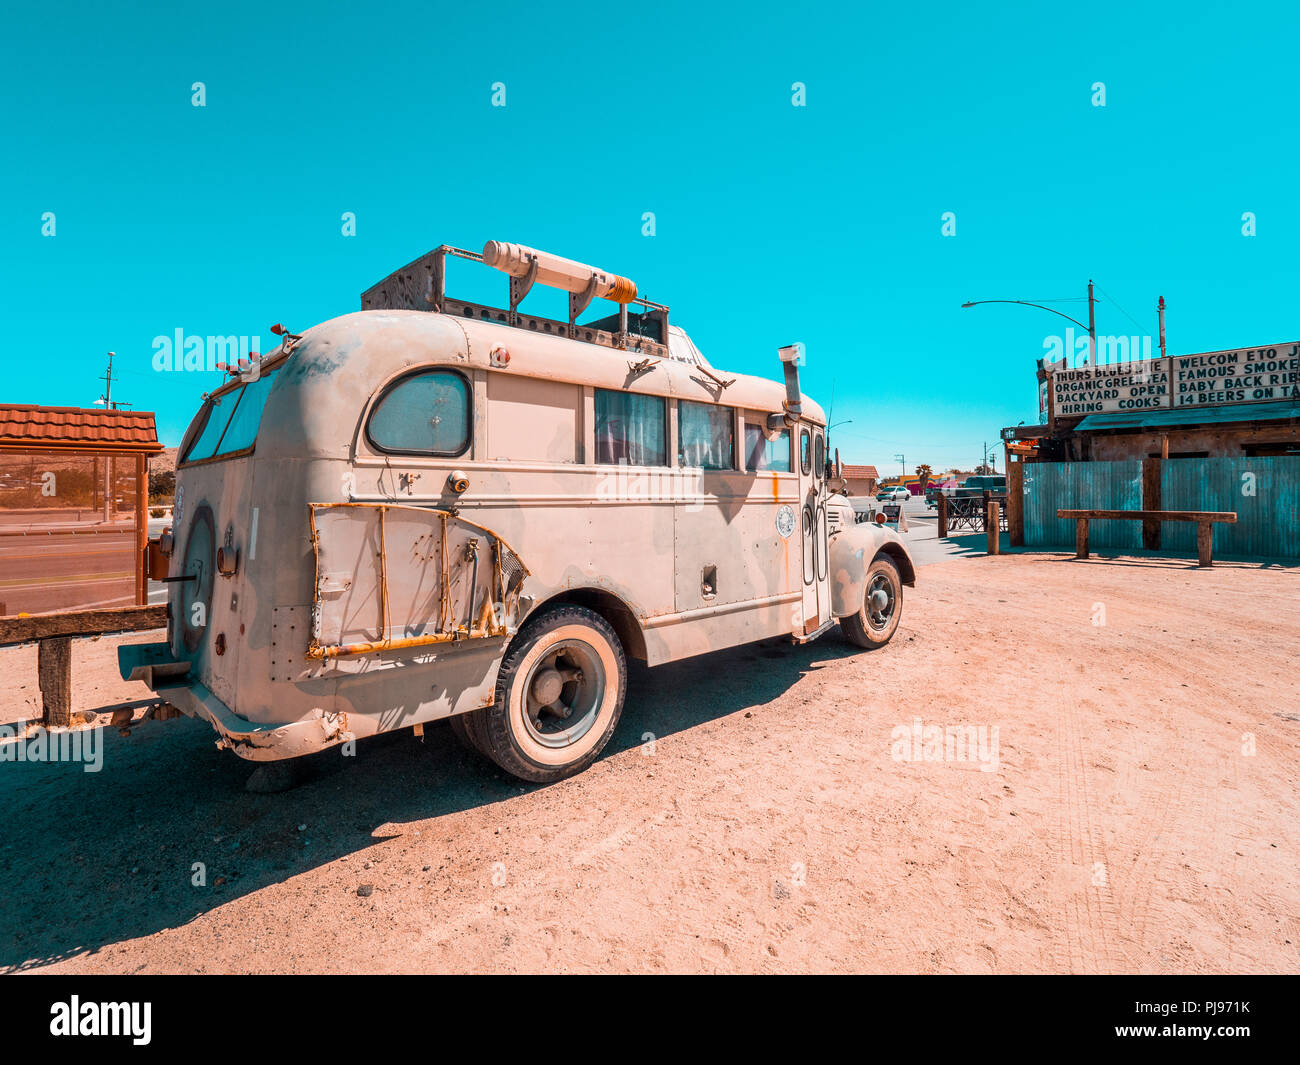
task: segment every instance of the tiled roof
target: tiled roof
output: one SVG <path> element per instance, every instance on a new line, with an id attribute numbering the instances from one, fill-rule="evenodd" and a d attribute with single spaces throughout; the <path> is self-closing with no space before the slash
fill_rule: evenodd
<path id="1" fill-rule="evenodd" d="M 160 450 L 153 412 L 0 404 L 0 449 L 70 448 L 98 451 L 156 452 Z"/>
<path id="2" fill-rule="evenodd" d="M 846 478 L 859 479 L 879 479 L 878 469 L 873 465 L 853 465 L 843 464 L 843 473 Z"/>

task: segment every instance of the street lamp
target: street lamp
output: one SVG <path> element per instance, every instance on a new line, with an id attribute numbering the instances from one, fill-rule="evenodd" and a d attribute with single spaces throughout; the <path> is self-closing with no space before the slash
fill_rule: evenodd
<path id="1" fill-rule="evenodd" d="M 1089 279 L 1088 288 L 1089 320 L 1087 325 L 1053 308 L 1026 301 L 1016 300 L 986 300 L 967 302 L 960 305 L 965 310 L 982 304 L 999 303 L 1016 304 L 1033 307 L 1044 310 L 1062 317 L 1076 325 L 1087 330 L 1090 339 L 1089 354 L 1089 362 L 1095 366 L 1096 362 L 1096 348 L 1094 283 Z"/>

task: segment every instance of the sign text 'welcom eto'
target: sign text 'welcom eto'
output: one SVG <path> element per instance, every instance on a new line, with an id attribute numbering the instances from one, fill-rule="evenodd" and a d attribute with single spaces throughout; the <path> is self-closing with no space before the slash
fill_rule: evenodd
<path id="1" fill-rule="evenodd" d="M 1287 343 L 1277 345 L 1153 359 L 1089 368 L 1055 370 L 1052 374 L 1053 416 L 1058 418 L 1119 411 L 1152 410 L 1300 399 L 1300 344 Z"/>

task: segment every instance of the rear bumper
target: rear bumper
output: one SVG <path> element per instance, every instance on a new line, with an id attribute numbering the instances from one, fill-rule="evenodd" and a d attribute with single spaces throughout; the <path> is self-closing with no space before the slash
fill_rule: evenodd
<path id="1" fill-rule="evenodd" d="M 234 713 L 203 684 L 187 675 L 192 663 L 174 658 L 167 643 L 123 646 L 118 647 L 119 670 L 124 680 L 141 680 L 155 691 L 158 696 L 187 715 L 207 721 L 219 735 L 218 747 L 231 750 L 239 756 L 252 761 L 274 761 L 302 756 L 355 739 L 349 728 L 346 714 L 317 710 L 297 722 L 275 725 L 255 723 Z"/>

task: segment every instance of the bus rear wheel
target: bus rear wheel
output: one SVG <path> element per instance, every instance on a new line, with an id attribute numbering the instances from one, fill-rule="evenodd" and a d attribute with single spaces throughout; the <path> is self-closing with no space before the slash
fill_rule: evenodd
<path id="1" fill-rule="evenodd" d="M 476 712 L 469 731 L 487 755 L 504 770 L 531 783 L 548 783 L 573 775 L 591 765 L 611 737 L 621 714 L 627 683 L 626 657 L 616 633 L 603 617 L 584 607 L 564 604 L 543 611 L 527 621 L 507 651 L 498 676 L 495 704 Z"/>
<path id="2" fill-rule="evenodd" d="M 888 643 L 898 627 L 902 608 L 902 585 L 898 571 L 892 560 L 882 553 L 874 559 L 865 577 L 863 602 L 858 611 L 839 619 L 842 633 L 853 644 L 868 649 L 876 649 Z"/>

